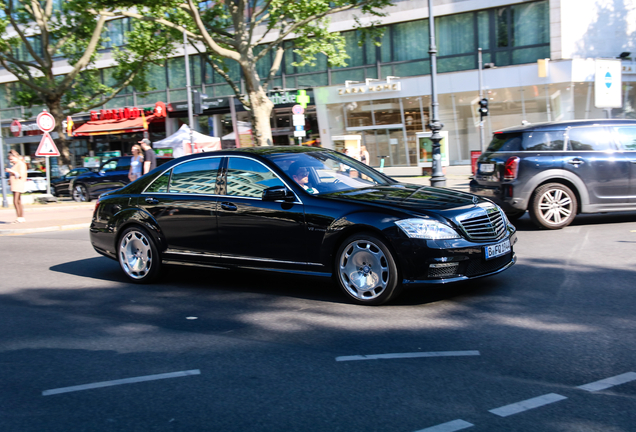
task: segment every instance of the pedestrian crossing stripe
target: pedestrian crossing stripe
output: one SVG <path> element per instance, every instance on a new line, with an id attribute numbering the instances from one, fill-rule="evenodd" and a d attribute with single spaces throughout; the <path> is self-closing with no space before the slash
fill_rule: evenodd
<path id="1" fill-rule="evenodd" d="M 53 140 L 48 132 L 44 132 L 44 134 L 38 147 L 35 154 L 37 156 L 60 156 L 60 153 L 55 144 Z"/>

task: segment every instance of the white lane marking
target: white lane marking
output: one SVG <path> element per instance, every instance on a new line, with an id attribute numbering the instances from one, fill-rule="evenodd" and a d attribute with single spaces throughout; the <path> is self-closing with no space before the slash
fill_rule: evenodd
<path id="1" fill-rule="evenodd" d="M 579 386 L 577 388 L 591 392 L 603 390 L 614 386 L 626 383 L 632 381 L 636 380 L 636 372 L 629 372 L 623 374 L 612 377 L 594 382 Z"/>
<path id="2" fill-rule="evenodd" d="M 519 402 L 494 409 L 488 411 L 499 416 L 505 417 L 523 412 L 529 410 L 566 399 L 568 398 L 557 394 L 552 393 Z"/>
<path id="3" fill-rule="evenodd" d="M 401 353 L 380 354 L 344 356 L 336 357 L 336 361 L 351 361 L 366 360 L 387 359 L 408 358 L 431 357 L 467 356 L 479 356 L 481 352 L 474 350 L 470 350 L 466 351 L 454 351 L 432 352 L 423 352 Z"/>
<path id="4" fill-rule="evenodd" d="M 456 420 L 434 426 L 424 429 L 417 431 L 418 432 L 452 432 L 474 426 L 474 425 L 470 423 L 460 419 Z"/>
<path id="5" fill-rule="evenodd" d="M 43 391 L 41 395 L 45 396 L 71 392 L 106 387 L 127 384 L 164 379 L 189 376 L 194 375 L 200 375 L 201 371 L 197 369 L 193 370 L 175 372 L 143 376 L 123 379 L 93 383 L 47 390 Z"/>

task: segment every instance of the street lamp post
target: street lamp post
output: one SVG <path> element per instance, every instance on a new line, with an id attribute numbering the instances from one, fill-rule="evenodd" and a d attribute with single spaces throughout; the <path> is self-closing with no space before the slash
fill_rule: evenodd
<path id="1" fill-rule="evenodd" d="M 482 58 L 482 48 L 478 48 L 478 67 L 479 89 L 479 100 L 482 101 L 484 96 L 483 95 L 483 78 L 482 71 L 483 67 Z M 480 134 L 480 150 L 483 155 L 485 150 L 485 146 L 484 125 L 483 116 L 480 111 L 480 120 L 479 124 Z"/>
<path id="2" fill-rule="evenodd" d="M 433 10 L 432 0 L 428 0 L 429 18 L 429 31 L 430 35 L 429 40 L 430 67 L 431 71 L 431 99 L 432 113 L 430 123 L 428 125 L 432 132 L 431 140 L 432 142 L 432 176 L 430 180 L 432 186 L 444 187 L 447 183 L 442 169 L 441 146 L 440 142 L 442 137 L 439 132 L 443 127 L 439 120 L 439 105 L 436 90 L 437 79 L 436 75 L 437 71 L 436 62 L 437 52 L 435 40 L 434 15 Z"/>
<path id="3" fill-rule="evenodd" d="M 190 144 L 193 154 L 195 150 L 195 146 L 193 140 L 194 120 L 192 102 L 191 86 L 189 64 L 189 59 L 187 49 L 187 36 L 185 26 L 183 32 L 183 43 L 185 64 L 186 82 L 187 101 L 188 109 L 188 117 L 190 132 Z"/>

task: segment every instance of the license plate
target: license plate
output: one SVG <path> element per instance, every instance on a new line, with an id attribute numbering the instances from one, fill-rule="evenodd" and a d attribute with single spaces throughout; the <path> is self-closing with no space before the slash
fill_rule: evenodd
<path id="1" fill-rule="evenodd" d="M 485 256 L 486 260 L 494 258 L 507 254 L 511 249 L 510 240 L 506 240 L 496 244 L 485 247 Z"/>
<path id="2" fill-rule="evenodd" d="M 491 164 L 482 164 L 484 163 L 480 164 L 480 172 L 485 173 L 490 173 L 494 171 L 494 164 L 490 163 Z"/>

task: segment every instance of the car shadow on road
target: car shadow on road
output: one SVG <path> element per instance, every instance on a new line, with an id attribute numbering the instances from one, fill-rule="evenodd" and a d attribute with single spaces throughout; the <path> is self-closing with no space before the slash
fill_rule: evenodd
<path id="1" fill-rule="evenodd" d="M 636 222 L 636 212 L 614 212 L 610 213 L 586 214 L 578 214 L 570 225 L 570 227 L 607 224 L 632 223 Z M 527 212 L 524 216 L 512 222 L 518 231 L 550 231 L 552 230 L 542 229 L 536 226 L 531 220 Z"/>

